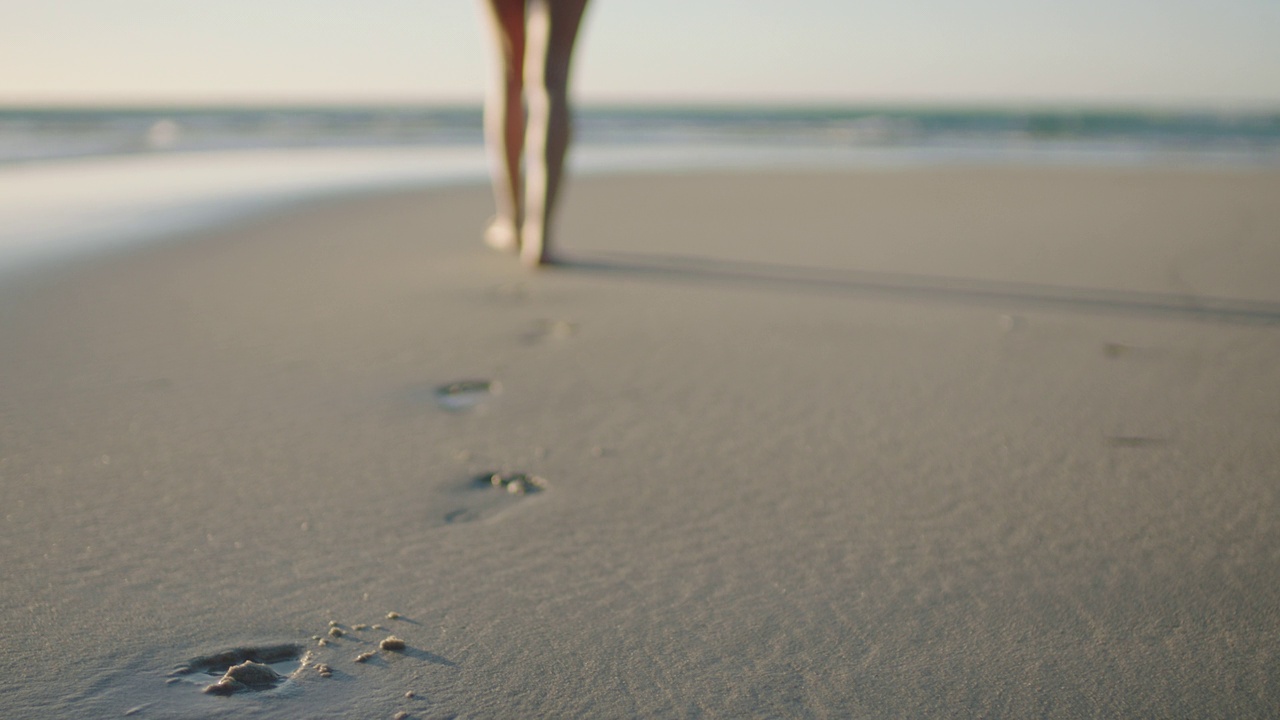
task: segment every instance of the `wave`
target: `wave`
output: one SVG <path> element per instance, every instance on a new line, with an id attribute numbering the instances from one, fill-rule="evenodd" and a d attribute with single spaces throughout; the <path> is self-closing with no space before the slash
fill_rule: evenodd
<path id="1" fill-rule="evenodd" d="M 579 143 L 598 146 L 669 146 L 766 145 L 779 148 L 882 148 L 986 151 L 1012 160 L 1046 151 L 1231 154 L 1270 162 L 1280 156 L 1280 112 L 1173 112 L 1080 110 L 960 110 L 872 108 L 702 107 L 584 107 L 575 114 Z M 480 107 L 407 107 L 259 108 L 20 108 L 0 109 L 0 164 L 102 155 L 259 149 L 345 147 L 474 147 L 482 144 Z"/>

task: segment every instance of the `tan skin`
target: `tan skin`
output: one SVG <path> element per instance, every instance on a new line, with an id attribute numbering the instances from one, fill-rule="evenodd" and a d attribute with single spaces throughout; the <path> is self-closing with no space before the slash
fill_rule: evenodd
<path id="1" fill-rule="evenodd" d="M 495 70 L 485 102 L 485 135 L 490 157 L 496 215 L 485 231 L 485 242 L 495 248 L 517 252 L 523 264 L 531 267 L 552 263 L 550 225 L 562 182 L 565 157 L 570 140 L 569 73 L 573 48 L 588 0 L 480 0 L 495 49 Z"/>

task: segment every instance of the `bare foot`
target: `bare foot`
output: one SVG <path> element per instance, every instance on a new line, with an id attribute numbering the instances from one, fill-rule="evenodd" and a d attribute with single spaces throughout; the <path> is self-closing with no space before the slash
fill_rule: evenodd
<path id="1" fill-rule="evenodd" d="M 530 268 L 554 264 L 554 260 L 551 255 L 542 229 L 526 225 L 522 233 L 522 241 L 519 251 L 521 264 Z"/>
<path id="2" fill-rule="evenodd" d="M 520 237 L 513 222 L 505 218 L 495 217 L 490 221 L 483 234 L 483 239 L 486 245 L 494 249 L 504 252 L 519 253 L 521 249 Z"/>

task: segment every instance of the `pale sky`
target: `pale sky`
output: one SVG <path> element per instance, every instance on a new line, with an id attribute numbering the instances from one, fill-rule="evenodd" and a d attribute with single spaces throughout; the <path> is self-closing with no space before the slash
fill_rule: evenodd
<path id="1" fill-rule="evenodd" d="M 574 91 L 583 101 L 765 102 L 1136 105 L 1221 107 L 1244 106 L 1280 109 L 1280 0 L 592 0 L 577 56 Z M 474 0 L 0 0 L 0 103 L 473 102 L 480 100 L 488 56 Z"/>

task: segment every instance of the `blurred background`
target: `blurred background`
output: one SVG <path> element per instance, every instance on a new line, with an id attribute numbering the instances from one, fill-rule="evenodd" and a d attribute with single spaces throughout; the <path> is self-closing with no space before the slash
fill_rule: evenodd
<path id="1" fill-rule="evenodd" d="M 1268 107 L 1280 104 L 1280 6 L 1272 0 L 1080 0 L 1070 3 L 1035 3 L 1010 0 L 920 0 L 916 2 L 817 0 L 781 3 L 774 0 L 596 0 L 589 12 L 577 76 L 579 95 L 588 102 L 714 102 L 1023 104 L 1191 107 Z M 0 103 L 20 104 L 474 103 L 480 99 L 486 59 L 475 0 L 223 0 L 217 3 L 177 3 L 160 0 L 62 0 L 50 4 L 8 0 L 0 5 Z"/>
<path id="2" fill-rule="evenodd" d="M 816 0 L 782 4 L 773 0 L 597 0 L 590 9 L 577 54 L 576 93 L 581 102 L 583 142 L 730 141 L 747 139 L 865 145 L 1023 143 L 1027 140 L 1132 144 L 1145 137 L 1169 147 L 1268 150 L 1280 128 L 1280 5 L 1272 0 L 1083 0 L 1071 3 L 1029 3 L 1010 0 L 926 0 L 919 2 Z M 204 4 L 143 0 L 66 0 L 44 3 L 0 2 L 0 160 L 139 150 L 332 144 L 475 143 L 488 58 L 478 4 L 470 0 L 228 0 Z M 86 109 L 130 110 L 110 117 L 81 113 L 21 114 L 20 110 Z"/>
<path id="3" fill-rule="evenodd" d="M 960 0 L 801 0 L 597 0 L 590 7 L 575 59 L 579 141 L 573 159 L 579 171 L 682 166 L 992 163 L 1274 165 L 1280 158 L 1280 4 L 1272 0 L 1078 0 L 1072 3 Z M 355 185 L 479 181 L 484 173 L 479 116 L 489 57 L 479 5 L 474 0 L 221 0 L 215 3 L 179 3 L 168 0 L 0 0 L 0 251 L 112 228 L 164 208 L 174 219 L 198 200 L 231 203 Z"/>

